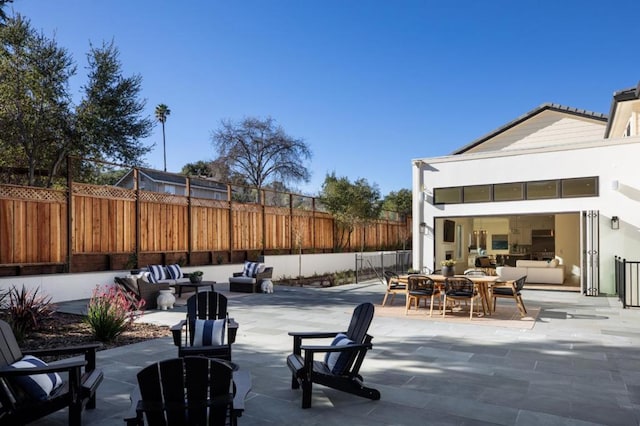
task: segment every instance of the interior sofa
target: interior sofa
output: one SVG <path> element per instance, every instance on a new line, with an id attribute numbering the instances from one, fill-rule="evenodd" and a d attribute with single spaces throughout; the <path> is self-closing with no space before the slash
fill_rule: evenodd
<path id="1" fill-rule="evenodd" d="M 262 282 L 272 278 L 273 268 L 271 267 L 266 267 L 264 263 L 258 262 L 252 262 L 246 261 L 242 272 L 233 273 L 233 276 L 229 278 L 229 288 L 231 292 L 238 292 L 253 293 L 260 292 Z"/>
<path id="2" fill-rule="evenodd" d="M 526 283 L 563 284 L 565 276 L 564 266 L 557 258 L 550 261 L 520 260 L 516 260 L 516 267 L 505 266 L 497 267 L 496 272 L 502 281 L 514 280 L 526 275 Z"/>
<path id="3" fill-rule="evenodd" d="M 157 309 L 157 297 L 160 290 L 174 290 L 170 285 L 183 282 L 189 282 L 190 278 L 189 273 L 183 272 L 178 265 L 151 265 L 141 269 L 134 274 L 114 278 L 115 284 L 129 293 L 132 293 L 137 301 L 144 300 L 145 302 L 143 309 Z"/>

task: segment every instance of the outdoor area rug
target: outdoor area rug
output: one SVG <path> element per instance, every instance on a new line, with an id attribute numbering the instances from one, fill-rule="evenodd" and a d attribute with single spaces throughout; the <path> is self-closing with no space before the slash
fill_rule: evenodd
<path id="1" fill-rule="evenodd" d="M 479 315 L 476 314 L 474 305 L 474 314 L 473 319 L 469 320 L 469 311 L 467 305 L 460 308 L 454 308 L 453 312 L 448 308 L 445 317 L 442 317 L 442 312 L 438 310 L 437 303 L 434 307 L 433 316 L 429 317 L 429 308 L 425 308 L 422 302 L 419 309 L 413 308 L 409 310 L 408 315 L 405 316 L 405 306 L 396 300 L 393 306 L 387 302 L 387 306 L 376 305 L 375 316 L 390 317 L 401 317 L 415 320 L 432 321 L 485 325 L 500 327 L 527 329 L 533 329 L 541 308 L 533 308 L 527 307 L 527 315 L 522 318 L 515 304 L 512 306 L 498 303 L 497 310 L 490 315 L 484 315 L 481 309 Z"/>

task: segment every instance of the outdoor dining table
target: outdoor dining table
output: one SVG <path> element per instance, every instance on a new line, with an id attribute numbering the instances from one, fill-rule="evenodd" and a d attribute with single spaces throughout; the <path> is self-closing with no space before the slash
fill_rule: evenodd
<path id="1" fill-rule="evenodd" d="M 491 301 L 490 286 L 499 280 L 500 276 L 478 276 L 454 275 L 457 277 L 466 277 L 474 283 L 479 294 L 480 295 L 484 311 L 491 315 Z M 427 274 L 426 276 L 428 277 L 441 287 L 443 287 L 447 277 L 439 274 Z M 400 275 L 397 282 L 401 283 L 408 284 L 408 275 Z"/>

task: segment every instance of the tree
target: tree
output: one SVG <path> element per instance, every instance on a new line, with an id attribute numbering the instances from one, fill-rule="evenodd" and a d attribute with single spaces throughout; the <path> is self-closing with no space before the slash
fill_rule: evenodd
<path id="1" fill-rule="evenodd" d="M 75 74 L 76 69 L 71 57 L 66 50 L 57 46 L 56 42 L 31 28 L 29 21 L 18 14 L 14 17 L 7 19 L 6 25 L 0 26 L 0 129 L 0 148 L 3 154 L 0 161 L 13 167 L 24 169 L 25 183 L 32 186 L 37 183 L 50 186 L 62 161 L 68 153 L 76 151 L 77 147 L 73 127 L 73 117 L 70 111 L 71 100 L 68 87 L 69 78 Z"/>
<path id="2" fill-rule="evenodd" d="M 402 189 L 396 192 L 392 191 L 385 198 L 383 202 L 383 209 L 389 211 L 393 211 L 397 212 L 400 220 L 402 221 L 403 225 L 401 232 L 403 240 L 403 251 L 406 246 L 406 241 L 408 237 L 406 225 L 407 218 L 412 214 L 413 202 L 412 192 L 408 189 Z"/>
<path id="3" fill-rule="evenodd" d="M 296 182 L 301 181 L 308 182 L 310 178 L 310 172 L 303 164 L 304 160 L 309 160 L 312 154 L 309 148 L 303 140 L 291 137 L 271 118 L 261 120 L 257 118 L 246 118 L 240 122 L 222 121 L 221 128 L 214 132 L 212 136 L 212 141 L 218 153 L 219 159 L 228 165 L 232 176 L 236 174 L 245 176 L 247 183 L 259 189 L 271 180 L 278 179 L 282 182 Z"/>
<path id="4" fill-rule="evenodd" d="M 167 172 L 166 161 L 166 151 L 165 128 L 165 123 L 167 119 L 171 112 L 167 105 L 164 104 L 160 104 L 156 106 L 155 112 L 155 116 L 158 121 L 162 124 L 163 145 L 164 167 L 164 171 Z"/>
<path id="5" fill-rule="evenodd" d="M 351 183 L 347 177 L 337 178 L 335 172 L 326 176 L 323 184 L 319 199 L 322 204 L 333 216 L 340 232 L 339 238 L 336 242 L 336 248 L 345 248 L 356 226 L 366 225 L 380 216 L 382 205 L 380 201 L 380 192 L 376 185 L 370 185 L 366 179 L 361 178 Z M 364 250 L 364 240 L 360 249 Z"/>
<path id="6" fill-rule="evenodd" d="M 4 25 L 8 18 L 6 14 L 5 9 L 6 5 L 13 2 L 13 0 L 0 0 L 0 25 Z"/>
<path id="7" fill-rule="evenodd" d="M 140 75 L 123 77 L 118 50 L 111 41 L 99 47 L 90 46 L 88 57 L 89 82 L 84 86 L 84 97 L 76 111 L 79 138 L 82 146 L 83 155 L 122 163 L 129 165 L 143 165 L 142 159 L 152 148 L 142 144 L 140 140 L 150 135 L 154 122 L 147 116 L 142 116 L 147 101 L 139 98 L 142 80 Z"/>

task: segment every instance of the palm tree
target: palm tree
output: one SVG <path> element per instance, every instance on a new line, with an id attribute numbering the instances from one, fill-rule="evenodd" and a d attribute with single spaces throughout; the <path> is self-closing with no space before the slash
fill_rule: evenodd
<path id="1" fill-rule="evenodd" d="M 158 104 L 155 110 L 155 116 L 158 121 L 162 123 L 163 143 L 164 165 L 164 171 L 167 172 L 166 161 L 166 153 L 165 130 L 165 123 L 167 119 L 171 112 L 167 105 L 163 104 Z"/>

